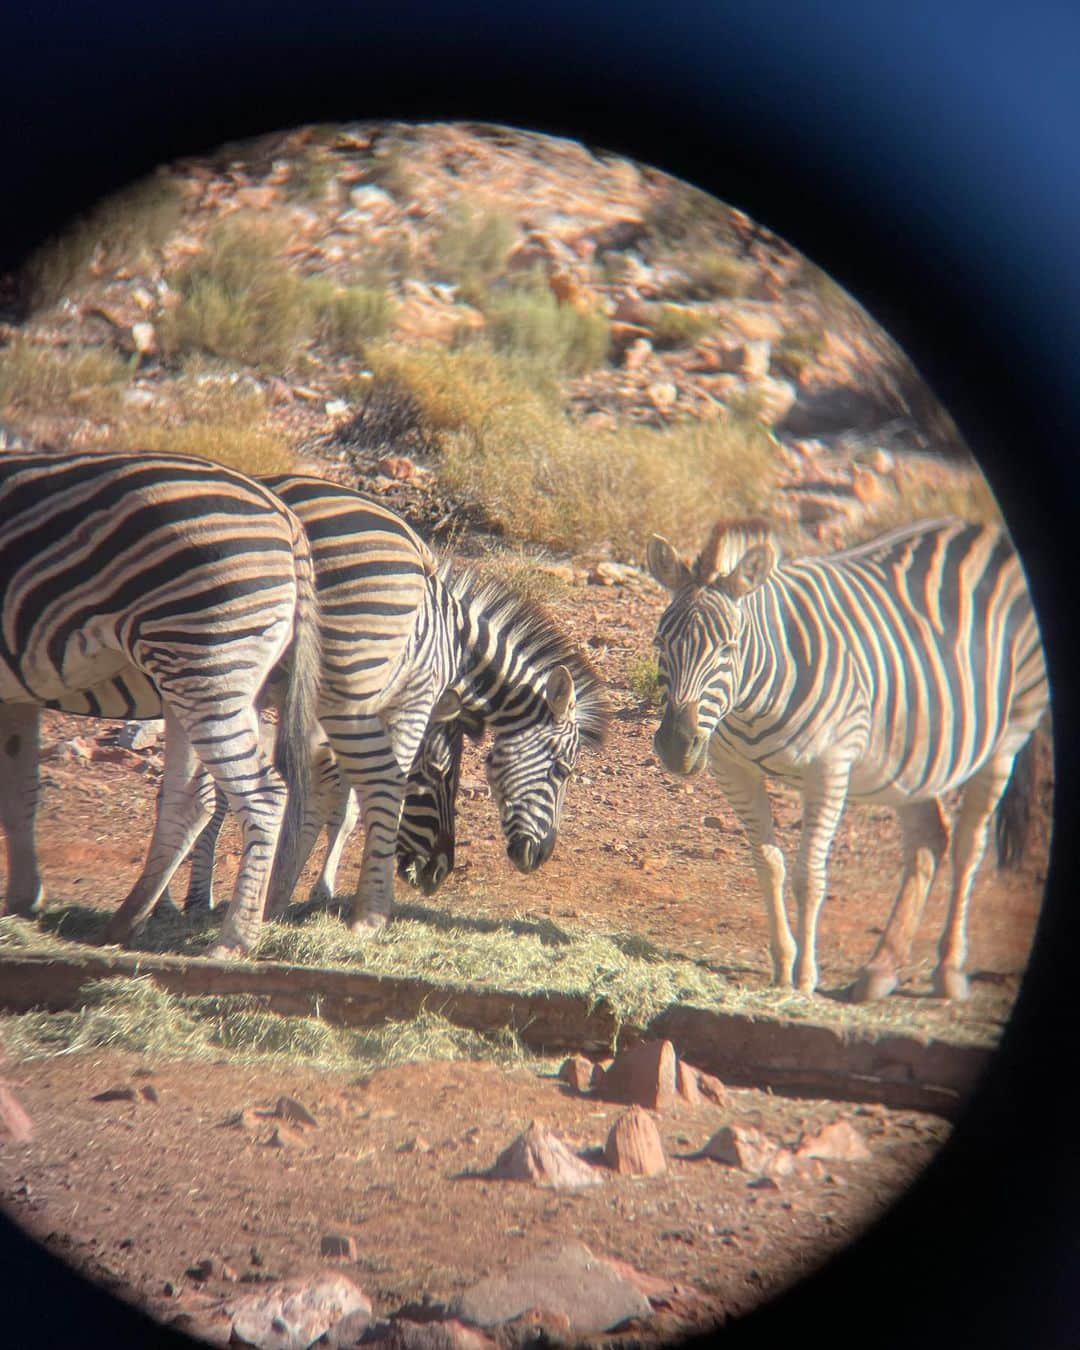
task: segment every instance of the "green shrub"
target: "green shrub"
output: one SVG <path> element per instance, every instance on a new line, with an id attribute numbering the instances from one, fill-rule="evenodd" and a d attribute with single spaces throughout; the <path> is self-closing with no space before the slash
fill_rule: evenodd
<path id="1" fill-rule="evenodd" d="M 322 278 L 309 278 L 306 283 L 306 300 L 312 306 L 315 335 L 318 341 L 335 353 L 356 354 L 367 341 L 385 336 L 392 322 L 392 305 L 385 289 L 358 286 L 340 287 Z"/>
<path id="2" fill-rule="evenodd" d="M 434 244 L 434 258 L 440 279 L 451 281 L 460 287 L 464 298 L 472 304 L 482 301 L 491 282 L 501 273 L 508 253 L 517 233 L 515 222 L 503 213 L 489 210 L 459 198 L 452 206 Z"/>
<path id="3" fill-rule="evenodd" d="M 182 198 L 176 183 L 161 171 L 99 202 L 65 231 L 42 245 L 28 260 L 22 273 L 33 310 L 48 307 L 62 298 L 68 290 L 88 281 L 92 265 L 104 272 L 135 270 L 147 264 L 179 225 L 182 217 Z"/>
<path id="4" fill-rule="evenodd" d="M 661 694 L 657 661 L 651 656 L 635 655 L 628 661 L 626 669 L 627 684 L 633 694 L 645 705 L 650 708 L 659 708 L 661 701 Z"/>
<path id="5" fill-rule="evenodd" d="M 484 308 L 489 339 L 494 348 L 507 354 L 522 374 L 540 379 L 580 375 L 601 365 L 607 357 L 610 339 L 610 322 L 600 312 L 580 311 L 568 304 L 561 304 L 542 280 L 535 278 L 495 296 Z"/>
<path id="6" fill-rule="evenodd" d="M 310 338 L 313 325 L 312 309 L 303 281 L 280 258 L 288 237 L 282 227 L 272 220 L 239 215 L 226 218 L 211 230 L 202 252 L 180 267 L 170 279 L 181 300 L 165 313 L 159 326 L 159 342 L 168 357 L 199 351 L 253 366 L 274 369 L 288 368 L 294 361 L 300 346 Z"/>
<path id="7" fill-rule="evenodd" d="M 667 304 L 649 306 L 648 325 L 650 329 L 652 343 L 655 348 L 662 350 L 691 346 L 716 326 L 716 320 L 712 315 L 677 305 Z"/>

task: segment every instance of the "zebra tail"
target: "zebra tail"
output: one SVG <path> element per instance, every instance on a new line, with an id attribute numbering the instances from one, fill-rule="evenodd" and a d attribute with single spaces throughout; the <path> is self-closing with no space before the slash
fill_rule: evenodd
<path id="1" fill-rule="evenodd" d="M 998 868 L 1016 868 L 1023 858 L 1030 828 L 1035 781 L 1035 759 L 1034 736 L 1031 736 L 1015 757 L 1009 780 L 995 812 L 995 838 Z"/>
<path id="2" fill-rule="evenodd" d="M 284 855 L 290 857 L 300 838 L 302 825 L 309 811 L 312 791 L 311 770 L 311 747 L 316 733 L 321 664 L 321 648 L 319 607 L 309 541 L 299 522 L 294 519 L 294 550 L 296 562 L 297 599 L 292 642 L 283 662 L 285 678 L 284 696 L 279 706 L 279 724 L 275 744 L 274 764 L 285 783 L 288 795 L 278 859 Z"/>

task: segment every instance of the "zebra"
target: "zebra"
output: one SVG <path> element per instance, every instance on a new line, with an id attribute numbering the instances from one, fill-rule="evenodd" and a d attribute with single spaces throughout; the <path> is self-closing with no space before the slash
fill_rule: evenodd
<path id="1" fill-rule="evenodd" d="M 482 582 L 471 572 L 440 564 L 406 523 L 387 508 L 347 487 L 294 473 L 261 479 L 299 519 L 309 539 L 320 608 L 322 669 L 317 728 L 309 736 L 310 758 L 324 735 L 342 775 L 358 794 L 366 834 L 360 876 L 348 923 L 358 935 L 376 931 L 392 913 L 395 862 L 402 808 L 421 746 L 440 724 L 459 723 L 463 733 L 475 737 L 489 727 L 495 734 L 485 766 L 513 863 L 525 873 L 544 863 L 553 850 L 565 789 L 582 743 L 599 743 L 607 723 L 606 701 L 594 671 L 549 616 L 495 581 Z M 271 914 L 291 896 L 317 826 L 305 840 L 302 829 L 279 852 L 271 882 Z M 203 823 L 213 815 L 212 785 L 206 780 L 185 806 Z M 166 782 L 161 812 L 181 809 L 169 800 Z M 438 880 L 438 847 L 427 883 Z M 414 866 L 419 853 L 405 851 L 404 868 Z"/>
<path id="2" fill-rule="evenodd" d="M 847 798 L 891 805 L 898 813 L 903 837 L 903 877 L 885 932 L 852 991 L 857 1001 L 884 997 L 896 987 L 948 837 L 942 813 L 942 794 L 963 787 L 951 845 L 952 894 L 933 979 L 934 993 L 950 999 L 968 997 L 966 918 L 972 882 L 984 851 L 989 820 L 1002 798 L 1018 752 L 1030 755 L 1029 740 L 1049 703 L 1042 645 L 1021 566 L 1003 529 L 942 518 L 908 525 L 831 556 L 781 562 L 777 538 L 764 520 L 720 521 L 692 566 L 658 535 L 648 544 L 649 571 L 672 594 L 655 633 L 663 713 L 653 744 L 666 769 L 689 775 L 707 761 L 746 831 L 769 920 L 773 984 L 811 992 L 817 987 L 816 924 L 825 892 L 827 854 Z M 784 905 L 785 869 L 764 784 L 770 776 L 801 788 L 804 820 L 791 880 L 797 910 L 798 940 L 791 934 Z"/>
<path id="3" fill-rule="evenodd" d="M 153 683 L 166 724 L 165 785 L 172 800 L 202 803 L 215 783 L 240 819 L 244 855 L 214 956 L 234 956 L 252 945 L 262 916 L 274 851 L 287 803 L 291 829 L 307 812 L 307 746 L 315 732 L 320 664 L 318 608 L 308 536 L 281 499 L 236 471 L 197 458 L 162 454 L 19 453 L 0 456 L 0 744 L 6 765 L 0 777 L 0 819 L 8 845 L 7 911 L 29 915 L 44 903 L 34 841 L 41 707 L 132 671 Z M 148 913 L 199 829 L 198 807 L 159 815 L 142 875 L 105 929 L 105 941 L 125 941 Z M 284 729 L 273 764 L 259 744 L 257 698 L 273 670 L 278 670 Z"/>

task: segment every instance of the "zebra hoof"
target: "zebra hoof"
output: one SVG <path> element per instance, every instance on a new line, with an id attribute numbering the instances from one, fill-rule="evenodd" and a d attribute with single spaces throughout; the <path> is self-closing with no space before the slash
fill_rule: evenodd
<path id="1" fill-rule="evenodd" d="M 885 998 L 897 988 L 899 981 L 897 973 L 892 970 L 876 970 L 868 968 L 862 971 L 852 988 L 850 997 L 852 1002 L 861 1003 L 877 1001 Z"/>
<path id="2" fill-rule="evenodd" d="M 355 935 L 362 938 L 373 936 L 385 926 L 388 920 L 388 916 L 376 913 L 368 913 L 355 918 L 351 919 L 348 925 L 349 931 Z"/>
<path id="3" fill-rule="evenodd" d="M 218 942 L 205 953 L 207 959 L 219 961 L 233 961 L 246 959 L 249 954 L 246 948 L 242 946 L 222 943 Z"/>
<path id="4" fill-rule="evenodd" d="M 934 974 L 932 984 L 934 994 L 941 998 L 960 1001 L 970 999 L 970 987 L 968 979 L 963 971 L 950 967 L 940 967 Z"/>

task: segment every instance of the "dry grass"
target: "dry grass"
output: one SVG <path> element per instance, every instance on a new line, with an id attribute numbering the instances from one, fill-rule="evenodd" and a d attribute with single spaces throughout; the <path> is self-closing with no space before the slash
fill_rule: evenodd
<path id="1" fill-rule="evenodd" d="M 716 327 L 716 319 L 708 313 L 673 304 L 657 304 L 649 307 L 647 323 L 650 329 L 653 346 L 659 350 L 667 350 L 691 346 L 707 333 Z"/>
<path id="2" fill-rule="evenodd" d="M 66 411 L 100 415 L 114 410 L 118 404 L 123 385 L 130 373 L 130 363 L 117 353 L 105 348 L 76 346 L 58 347 L 40 345 L 20 334 L 0 354 L 0 407 L 9 407 L 32 413 L 57 413 Z"/>
<path id="3" fill-rule="evenodd" d="M 124 268 L 131 272 L 155 263 L 157 252 L 179 226 L 182 215 L 182 197 L 176 184 L 164 173 L 158 173 L 101 201 L 68 229 L 43 245 L 28 260 L 23 273 L 35 311 L 54 304 L 72 289 L 82 287 L 94 275 L 108 276 Z"/>
<path id="4" fill-rule="evenodd" d="M 393 307 L 385 288 L 366 286 L 337 286 L 325 279 L 312 277 L 304 282 L 304 299 L 312 308 L 315 339 L 323 346 L 336 354 L 354 355 L 360 353 L 368 341 L 386 336 L 393 321 Z"/>
<path id="5" fill-rule="evenodd" d="M 286 438 L 266 424 L 266 396 L 256 387 L 231 377 L 202 374 L 175 381 L 170 389 L 167 409 L 131 410 L 111 424 L 96 440 L 98 447 L 121 451 L 169 452 L 203 457 L 252 475 L 286 472 L 296 460 Z"/>
<path id="6" fill-rule="evenodd" d="M 628 688 L 644 705 L 651 709 L 659 709 L 662 701 L 657 662 L 652 656 L 636 655 L 629 659 L 626 668 L 626 680 Z"/>
<path id="7" fill-rule="evenodd" d="M 967 521 L 1000 524 L 1002 519 L 1000 509 L 985 478 L 975 466 L 944 469 L 938 463 L 929 466 L 899 461 L 894 470 L 896 489 L 894 494 L 870 506 L 858 530 L 859 539 L 866 539 L 892 528 L 918 520 L 954 515 Z"/>
<path id="8" fill-rule="evenodd" d="M 253 959 L 313 968 L 353 969 L 388 978 L 427 980 L 448 988 L 570 994 L 594 1003 L 606 999 L 620 1024 L 642 1025 L 674 1005 L 688 1005 L 758 1019 L 787 1019 L 805 1024 L 838 1026 L 863 1034 L 932 1036 L 963 1044 L 993 1045 L 1000 1036 L 1000 1022 L 929 1000 L 893 998 L 874 1005 L 853 1005 L 813 996 L 733 983 L 702 961 L 656 947 L 637 934 L 596 932 L 528 917 L 499 921 L 469 916 L 431 904 L 401 905 L 398 919 L 373 937 L 358 938 L 335 916 L 320 912 L 301 919 L 296 912 L 264 928 Z M 97 941 L 107 915 L 73 905 L 46 915 L 42 926 L 14 917 L 0 918 L 0 953 L 34 952 L 71 959 L 85 954 L 83 943 Z M 155 920 L 138 944 L 140 949 L 199 956 L 217 939 L 217 921 L 193 929 L 177 919 Z M 207 1007 L 205 1000 L 183 999 L 184 1008 Z M 229 1000 L 213 1000 L 228 1012 L 242 1011 Z M 317 1023 L 319 1037 L 334 1030 Z"/>
<path id="9" fill-rule="evenodd" d="M 284 1016 L 265 1011 L 259 999 L 250 995 L 181 997 L 162 992 L 149 977 L 97 980 L 86 985 L 84 1007 L 69 1011 L 0 1015 L 0 1031 L 6 1051 L 15 1059 L 38 1059 L 102 1049 L 124 1050 L 164 1058 L 228 1060 L 243 1063 L 298 1063 L 322 1069 L 365 1073 L 394 1064 L 437 1059 L 485 1060 L 505 1065 L 540 1065 L 509 1030 L 487 1036 L 455 1025 L 428 1011 L 407 1022 L 389 1022 L 375 1028 L 356 1029 L 338 1028 L 312 1017 Z"/>

